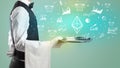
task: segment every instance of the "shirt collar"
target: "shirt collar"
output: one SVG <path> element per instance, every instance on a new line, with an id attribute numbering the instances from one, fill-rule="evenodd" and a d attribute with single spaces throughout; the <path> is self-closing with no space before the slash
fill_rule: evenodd
<path id="1" fill-rule="evenodd" d="M 17 0 L 20 1 L 24 3 L 29 6 L 29 5 L 31 2 L 27 0 Z"/>

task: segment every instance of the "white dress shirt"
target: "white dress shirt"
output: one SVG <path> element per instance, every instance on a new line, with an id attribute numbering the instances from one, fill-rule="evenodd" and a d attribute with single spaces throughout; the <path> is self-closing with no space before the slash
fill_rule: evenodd
<path id="1" fill-rule="evenodd" d="M 20 6 L 18 7 L 17 7 L 13 10 L 11 16 L 10 14 L 11 23 L 10 23 L 12 26 L 11 25 L 14 40 L 15 44 L 15 48 L 20 51 L 24 52 L 24 48 L 25 48 L 24 44 L 27 37 L 27 32 L 29 25 L 29 15 L 25 8 L 24 8 Z M 13 48 L 12 43 L 13 45 L 13 40 L 11 36 L 11 29 L 9 32 L 9 37 L 8 44 L 11 50 L 12 48 L 13 50 L 12 46 Z M 26 4 L 27 5 L 31 4 L 30 3 L 29 1 L 25 0 L 18 0 Z"/>

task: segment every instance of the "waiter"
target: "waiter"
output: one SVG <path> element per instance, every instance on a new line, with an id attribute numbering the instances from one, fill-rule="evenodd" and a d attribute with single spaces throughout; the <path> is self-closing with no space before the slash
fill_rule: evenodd
<path id="1" fill-rule="evenodd" d="M 8 43 L 10 48 L 9 48 L 10 50 L 8 51 L 8 55 L 12 57 L 12 58 L 9 68 L 25 68 L 25 46 L 29 47 L 28 43 L 29 44 L 33 44 L 32 47 L 34 47 L 38 46 L 41 42 L 39 40 L 39 36 L 38 32 L 37 23 L 36 17 L 31 9 L 32 9 L 33 5 L 30 0 L 18 0 L 15 4 L 11 12 L 10 17 L 10 26 L 11 28 L 9 32 L 9 41 Z M 53 45 L 56 44 L 54 45 L 58 44 L 59 40 L 60 40 L 64 39 L 62 37 L 58 37 L 52 40 L 52 42 Z"/>

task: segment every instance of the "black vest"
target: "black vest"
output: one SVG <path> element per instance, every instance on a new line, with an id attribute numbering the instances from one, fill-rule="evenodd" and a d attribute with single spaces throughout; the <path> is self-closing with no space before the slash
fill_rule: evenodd
<path id="1" fill-rule="evenodd" d="M 29 15 L 29 27 L 27 31 L 28 36 L 27 34 L 27 40 L 39 40 L 38 30 L 37 26 L 37 22 L 36 17 L 33 12 L 30 8 L 28 8 L 30 7 L 25 4 L 19 1 L 17 1 L 14 6 L 11 12 L 12 14 L 12 12 L 15 8 L 20 6 L 24 8 L 25 8 Z M 25 59 L 25 55 L 24 52 L 19 51 L 15 49 L 14 56 L 18 58 L 19 59 L 24 60 Z M 22 27 L 21 26 L 21 28 L 22 28 Z"/>

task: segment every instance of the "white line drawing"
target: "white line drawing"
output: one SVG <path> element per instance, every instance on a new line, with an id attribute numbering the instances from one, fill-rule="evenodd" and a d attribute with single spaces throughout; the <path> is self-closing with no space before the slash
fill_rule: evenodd
<path id="1" fill-rule="evenodd" d="M 63 11 L 62 15 L 71 14 L 71 10 L 70 7 L 68 7 L 65 9 L 62 8 L 62 13 Z"/>
<path id="2" fill-rule="evenodd" d="M 62 17 L 60 17 L 57 19 L 57 23 L 62 23 L 63 21 Z"/>
<path id="3" fill-rule="evenodd" d="M 46 15 L 41 15 L 40 18 L 41 21 L 46 21 L 47 20 Z"/>
<path id="4" fill-rule="evenodd" d="M 90 33 L 88 33 L 84 35 L 84 37 L 89 38 L 90 37 Z"/>
<path id="5" fill-rule="evenodd" d="M 90 23 L 90 19 L 88 18 L 86 18 L 85 21 L 86 23 Z"/>
<path id="6" fill-rule="evenodd" d="M 108 30 L 107 34 L 117 34 L 117 32 L 118 28 L 116 27 L 114 28 L 108 28 Z"/>
<path id="7" fill-rule="evenodd" d="M 107 19 L 107 17 L 105 16 L 103 16 L 101 17 L 103 21 L 106 21 Z"/>
<path id="8" fill-rule="evenodd" d="M 115 22 L 111 21 L 108 22 L 109 26 L 114 26 Z"/>
<path id="9" fill-rule="evenodd" d="M 83 3 L 78 3 L 80 2 L 76 3 L 75 4 L 76 10 L 79 11 L 83 11 L 83 9 L 84 9 L 86 5 Z"/>
<path id="10" fill-rule="evenodd" d="M 54 6 L 55 5 L 45 5 L 44 7 L 47 12 L 53 12 Z"/>
<path id="11" fill-rule="evenodd" d="M 94 25 L 90 27 L 90 31 L 97 31 L 98 29 L 97 24 L 94 24 Z"/>
<path id="12" fill-rule="evenodd" d="M 91 11 L 98 14 L 102 14 L 103 10 L 104 9 L 94 9 Z"/>
<path id="13" fill-rule="evenodd" d="M 62 7 L 63 5 L 62 1 L 60 0 L 59 3 L 62 9 L 62 15 L 71 14 L 71 10 L 70 7 L 66 7 L 64 8 Z"/>
<path id="14" fill-rule="evenodd" d="M 109 8 L 111 5 L 111 3 L 106 3 L 104 4 L 106 8 Z"/>
<path id="15" fill-rule="evenodd" d="M 74 30 L 76 33 L 77 35 L 83 26 L 83 25 L 81 21 L 78 16 L 76 16 L 73 21 L 72 24 L 72 26 Z"/>

